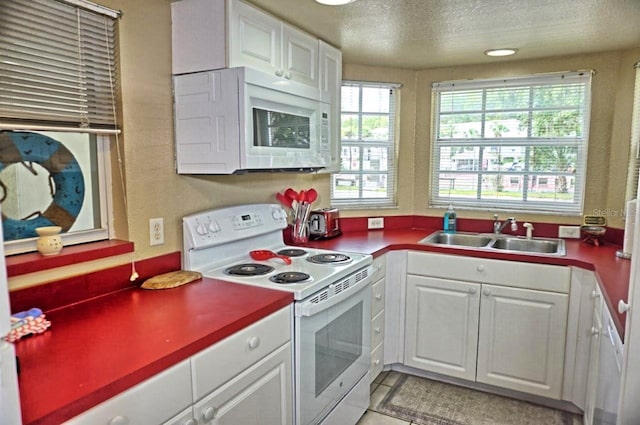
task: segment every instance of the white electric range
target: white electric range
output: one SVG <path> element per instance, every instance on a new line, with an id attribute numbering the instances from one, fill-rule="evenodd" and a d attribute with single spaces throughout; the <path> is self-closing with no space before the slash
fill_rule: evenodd
<path id="1" fill-rule="evenodd" d="M 287 213 L 278 204 L 250 204 L 205 211 L 183 218 L 183 268 L 198 271 L 207 277 L 242 284 L 290 292 L 294 294 L 294 377 L 295 421 L 296 425 L 325 424 L 355 424 L 369 405 L 370 328 L 372 257 L 366 254 L 339 252 L 302 247 L 288 246 L 284 243 L 283 231 L 287 226 Z M 249 253 L 256 250 L 269 250 L 289 257 L 292 264 L 287 264 L 280 257 L 256 262 Z"/>

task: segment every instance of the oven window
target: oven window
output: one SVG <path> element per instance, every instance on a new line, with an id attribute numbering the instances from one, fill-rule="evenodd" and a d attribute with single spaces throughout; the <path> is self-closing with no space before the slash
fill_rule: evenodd
<path id="1" fill-rule="evenodd" d="M 303 116 L 255 108 L 253 109 L 254 131 L 254 146 L 267 147 L 305 149 L 310 149 L 310 118 Z"/>
<path id="2" fill-rule="evenodd" d="M 362 301 L 316 332 L 315 339 L 315 377 L 315 393 L 316 397 L 321 393 L 352 364 L 362 355 L 363 335 L 363 303 Z"/>

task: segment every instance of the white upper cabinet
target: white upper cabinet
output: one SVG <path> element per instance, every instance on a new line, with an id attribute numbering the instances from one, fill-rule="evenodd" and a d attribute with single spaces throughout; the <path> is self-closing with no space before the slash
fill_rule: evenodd
<path id="1" fill-rule="evenodd" d="M 320 40 L 319 45 L 319 75 L 321 94 L 323 101 L 330 104 L 330 115 L 332 118 L 329 123 L 329 131 L 331 140 L 340 141 L 341 113 L 341 95 L 342 73 L 342 52 L 338 49 Z M 340 147 L 340 143 L 332 143 L 331 160 L 331 166 L 326 168 L 321 172 L 339 172 L 341 156 Z"/>
<path id="2" fill-rule="evenodd" d="M 232 67 L 245 66 L 311 86 L 320 88 L 319 43 L 318 39 L 288 24 L 253 6 L 238 0 L 183 0 L 172 3 L 173 74 L 190 73 Z"/>

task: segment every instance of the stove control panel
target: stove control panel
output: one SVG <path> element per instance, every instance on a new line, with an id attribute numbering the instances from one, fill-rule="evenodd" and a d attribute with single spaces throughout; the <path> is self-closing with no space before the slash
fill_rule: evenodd
<path id="1" fill-rule="evenodd" d="M 184 248 L 188 250 L 193 249 L 197 250 L 226 243 L 273 232 L 277 232 L 287 227 L 287 213 L 278 204 L 251 204 L 253 205 L 236 206 L 206 211 L 183 218 Z"/>

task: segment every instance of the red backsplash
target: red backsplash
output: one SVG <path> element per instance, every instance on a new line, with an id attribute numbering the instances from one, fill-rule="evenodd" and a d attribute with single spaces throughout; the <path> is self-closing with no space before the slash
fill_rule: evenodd
<path id="1" fill-rule="evenodd" d="M 9 292 L 10 297 L 11 311 L 15 313 L 35 307 L 39 308 L 46 312 L 118 291 L 124 290 L 139 285 L 147 279 L 158 274 L 179 270 L 181 266 L 181 252 L 175 252 L 135 262 L 135 266 L 140 278 L 134 282 L 130 282 L 131 264 L 124 265 L 67 278 L 40 285 Z"/>

